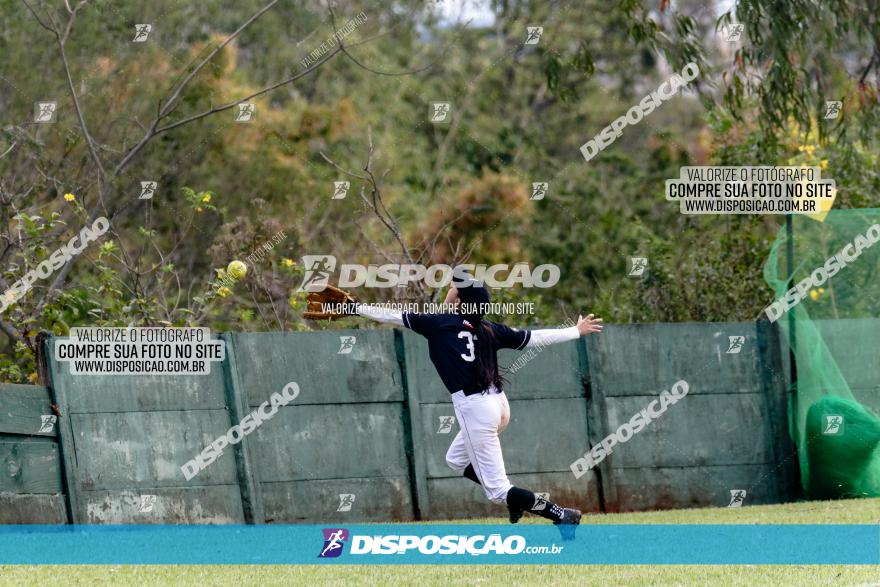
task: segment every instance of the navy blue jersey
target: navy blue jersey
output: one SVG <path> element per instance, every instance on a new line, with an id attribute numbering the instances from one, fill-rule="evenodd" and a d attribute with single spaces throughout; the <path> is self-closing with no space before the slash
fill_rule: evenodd
<path id="1" fill-rule="evenodd" d="M 479 381 L 477 364 L 478 346 L 486 343 L 477 328 L 477 323 L 471 323 L 463 316 L 456 314 L 426 314 L 404 313 L 402 317 L 404 326 L 427 338 L 429 346 L 429 356 L 445 386 L 452 393 L 462 390 L 468 393 L 482 390 Z M 502 348 L 523 349 L 529 341 L 531 335 L 530 331 L 513 329 L 504 325 L 484 320 L 483 323 L 491 327 L 493 334 L 491 344 L 494 352 Z"/>

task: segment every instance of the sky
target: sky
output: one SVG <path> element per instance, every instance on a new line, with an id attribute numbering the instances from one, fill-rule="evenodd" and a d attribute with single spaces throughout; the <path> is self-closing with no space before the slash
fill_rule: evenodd
<path id="1" fill-rule="evenodd" d="M 491 26 L 494 22 L 494 15 L 490 8 L 489 0 L 436 0 L 437 10 L 447 24 L 452 25 L 459 22 L 466 22 L 471 20 L 471 26 L 480 27 Z M 734 7 L 736 0 L 714 0 L 716 16 L 719 16 Z"/>
<path id="2" fill-rule="evenodd" d="M 437 3 L 437 12 L 441 15 L 444 22 L 450 25 L 461 22 L 472 21 L 470 26 L 481 27 L 491 26 L 495 21 L 493 12 L 490 9 L 488 0 L 439 0 Z"/>

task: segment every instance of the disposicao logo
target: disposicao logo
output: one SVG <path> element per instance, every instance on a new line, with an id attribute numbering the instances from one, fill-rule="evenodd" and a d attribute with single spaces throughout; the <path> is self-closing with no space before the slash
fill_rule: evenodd
<path id="1" fill-rule="evenodd" d="M 319 558 L 332 558 L 339 557 L 343 551 L 344 543 L 348 540 L 349 534 L 348 530 L 341 528 L 334 528 L 326 529 L 322 530 L 324 537 L 324 541 L 322 550 L 319 555 Z"/>

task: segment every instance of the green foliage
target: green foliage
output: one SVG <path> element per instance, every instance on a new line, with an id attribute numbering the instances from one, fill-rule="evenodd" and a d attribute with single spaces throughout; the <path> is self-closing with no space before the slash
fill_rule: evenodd
<path id="1" fill-rule="evenodd" d="M 876 59 L 880 17 L 873 3 L 859 0 L 837 0 L 819 3 L 800 0 L 781 4 L 772 0 L 741 0 L 732 11 L 721 16 L 719 26 L 729 25 L 735 13 L 736 21 L 744 25 L 748 41 L 735 55 L 734 81 L 727 86 L 725 99 L 733 114 L 740 119 L 749 112 L 752 97 L 756 100 L 757 114 L 763 121 L 759 145 L 772 152 L 791 118 L 806 129 L 818 128 L 822 142 L 831 140 L 847 142 L 858 136 L 862 140 L 876 140 L 876 125 L 880 112 L 876 97 L 877 74 L 880 70 L 880 59 Z M 844 102 L 842 115 L 835 119 L 824 118 L 826 100 L 840 100 Z"/>
<path id="2" fill-rule="evenodd" d="M 303 305 L 301 255 L 333 252 L 342 262 L 381 263 L 411 255 L 440 264 L 466 254 L 469 263 L 555 263 L 563 278 L 553 289 L 499 291 L 499 300 L 535 303 L 535 315 L 504 318 L 518 325 L 559 323 L 579 313 L 603 314 L 609 321 L 750 320 L 771 294 L 757 279 L 780 218 L 683 217 L 663 196 L 663 180 L 678 176 L 680 165 L 822 164 L 839 185 L 837 207 L 878 206 L 875 75 L 871 71 L 860 86 L 847 73 L 862 64 L 878 19 L 858 2 L 740 0 L 734 11 L 747 30 L 732 56 L 714 31 L 730 22 L 700 1 L 549 3 L 532 0 L 492 2 L 494 25 L 461 27 L 441 18 L 434 4 L 407 0 L 388 7 L 359 1 L 335 8 L 339 26 L 363 10 L 368 20 L 346 39 L 361 65 L 341 55 L 297 81 L 256 97 L 256 120 L 238 124 L 229 109 L 174 128 L 151 139 L 118 177 L 111 174 L 125 152 L 139 141 L 167 92 L 264 3 L 258 1 L 189 3 L 160 0 L 142 6 L 105 1 L 85 3 L 72 28 L 66 49 L 78 102 L 109 177 L 100 179 L 72 102 L 55 41 L 20 4 L 0 0 L 6 20 L 0 44 L 6 66 L 0 93 L 0 160 L 0 286 L 4 290 L 101 214 L 111 218 L 111 230 L 82 253 L 54 290 L 52 275 L 1 314 L 0 380 L 32 380 L 35 337 L 40 330 L 62 334 L 79 325 L 204 325 L 216 330 L 286 330 L 314 328 L 299 318 Z M 177 109 L 162 123 L 172 123 L 236 100 L 301 71 L 301 60 L 333 33 L 323 2 L 279 3 L 222 50 L 182 93 Z M 587 164 L 579 146 L 640 100 L 668 74 L 692 60 L 700 64 L 699 98 L 685 94 L 666 103 Z M 398 224 L 406 248 L 369 207 L 372 187 L 363 174 L 368 154 L 389 216 Z M 32 125 L 34 99 L 56 99 L 60 112 L 56 124 Z M 441 126 L 427 121 L 428 104 L 439 99 L 453 104 L 453 121 Z M 843 119 L 826 122 L 819 111 L 825 99 L 845 99 Z M 645 280 L 626 277 L 630 256 L 649 257 Z M 131 43 L 134 22 L 154 22 L 151 42 Z M 550 182 L 549 197 L 537 202 L 527 199 L 532 181 Z M 140 180 L 160 184 L 152 200 L 136 200 Z M 538 45 L 524 45 L 527 24 L 545 27 Z M 225 272 L 231 260 L 246 262 L 248 273 L 232 280 Z M 351 183 L 346 200 L 332 200 L 334 180 Z M 358 291 L 369 302 L 412 292 Z M 432 68 L 407 75 L 376 75 L 412 70 L 436 61 Z M 67 8 L 47 3 L 62 23 Z M 366 327 L 354 319 L 331 325 Z"/>

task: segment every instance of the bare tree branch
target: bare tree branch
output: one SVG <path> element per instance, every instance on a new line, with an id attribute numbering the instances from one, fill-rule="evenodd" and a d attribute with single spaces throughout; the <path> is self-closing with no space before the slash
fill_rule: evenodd
<path id="1" fill-rule="evenodd" d="M 73 12 L 64 33 L 63 37 L 57 36 L 58 43 L 62 61 L 68 84 L 68 88 L 79 123 L 81 129 L 85 138 L 89 152 L 100 174 L 102 180 L 106 174 L 104 167 L 98 155 L 94 141 L 88 129 L 77 94 L 75 89 L 65 48 L 66 41 L 77 12 Z"/>
<path id="2" fill-rule="evenodd" d="M 154 134 L 158 134 L 211 115 L 220 112 L 230 109 L 237 105 L 283 86 L 291 83 L 307 75 L 328 61 L 341 51 L 337 49 L 327 55 L 322 61 L 318 62 L 312 67 L 291 77 L 266 87 L 247 96 L 220 106 L 216 106 L 206 111 L 183 119 L 155 129 Z"/>
<path id="3" fill-rule="evenodd" d="M 366 160 L 363 168 L 365 176 L 345 169 L 337 164 L 321 151 L 321 156 L 343 174 L 360 179 L 369 183 L 371 191 L 371 198 L 367 197 L 362 190 L 360 194 L 362 200 L 366 205 L 387 229 L 398 244 L 404 260 L 411 264 L 415 264 L 416 260 L 404 239 L 399 225 L 387 208 L 381 193 L 381 185 L 390 170 L 384 172 L 381 179 L 377 179 L 373 171 L 372 162 L 374 147 L 371 128 L 368 127 L 368 150 Z M 424 299 L 426 295 L 424 285 L 420 282 L 416 282 L 416 287 L 419 291 L 420 296 Z"/>
<path id="4" fill-rule="evenodd" d="M 213 50 L 187 75 L 168 99 L 164 106 L 160 106 L 158 119 L 163 118 L 172 112 L 176 101 L 186 86 L 193 78 L 206 64 L 212 60 L 215 55 L 233 40 L 239 36 L 243 30 L 276 4 L 278 0 L 272 0 L 265 6 L 253 15 Z"/>
<path id="5" fill-rule="evenodd" d="M 18 333 L 13 325 L 1 319 L 0 320 L 0 328 L 9 338 L 12 342 L 19 341 L 23 341 L 23 339 L 19 333 Z"/>
<path id="6" fill-rule="evenodd" d="M 363 64 L 349 52 L 341 37 L 337 34 L 338 47 L 353 63 L 365 70 L 378 75 L 393 77 L 411 75 L 425 71 L 433 67 L 439 62 L 441 58 L 445 56 L 445 51 L 450 45 L 449 43 L 444 50 L 435 60 L 423 67 L 412 70 L 408 70 L 400 72 L 385 72 L 373 69 Z M 336 24 L 336 18 L 332 6 L 328 6 L 328 10 L 330 14 L 332 26 L 335 34 L 338 30 Z M 358 43 L 356 46 L 364 43 Z"/>
<path id="7" fill-rule="evenodd" d="M 135 119 L 143 134 L 127 151 L 124 143 L 121 156 L 113 166 L 109 168 L 109 157 L 99 151 L 113 152 L 94 139 L 86 121 L 86 114 L 76 90 L 66 47 L 79 11 L 85 4 L 85 0 L 78 0 L 74 7 L 72 0 L 64 0 L 63 7 L 55 13 L 40 0 L 32 6 L 32 0 L 22 0 L 38 24 L 55 37 L 67 81 L 68 88 L 80 128 L 87 146 L 88 158 L 83 157 L 84 166 L 91 168 L 87 163 L 90 159 L 96 169 L 98 188 L 98 201 L 88 214 L 93 222 L 102 212 L 112 219 L 121 213 L 141 205 L 140 200 L 123 205 L 121 193 L 117 198 L 114 209 L 108 210 L 112 179 L 121 177 L 130 164 L 151 140 L 160 134 L 235 107 L 242 103 L 297 81 L 313 72 L 341 53 L 345 53 L 358 66 L 381 75 L 398 76 L 424 71 L 435 64 L 407 72 L 391 73 L 372 70 L 364 65 L 348 52 L 348 48 L 340 39 L 336 47 L 312 66 L 283 80 L 271 84 L 247 96 L 174 121 L 168 120 L 182 102 L 182 97 L 192 81 L 223 49 L 240 36 L 242 32 L 277 4 L 279 0 L 271 0 L 246 20 L 232 33 L 207 53 L 194 58 L 170 85 L 166 96 L 158 101 L 152 120 L 141 123 Z M 363 174 L 357 173 L 352 175 L 370 184 L 372 189 L 371 199 L 364 195 L 364 200 L 396 240 L 405 259 L 413 263 L 413 256 L 403 237 L 399 226 L 387 208 L 381 194 L 381 185 L 388 172 L 377 178 L 372 169 L 373 142 L 369 137 L 369 151 Z M 39 316 L 68 278 L 76 261 L 73 257 L 60 269 L 48 287 L 42 300 L 37 305 L 32 316 Z M 134 280 L 133 286 L 137 291 L 141 288 L 140 278 L 156 269 L 142 272 L 128 258 L 119 260 Z M 57 172 L 47 168 L 40 171 L 47 182 L 54 185 L 56 189 L 63 189 L 54 176 Z M 271 293 L 267 290 L 267 284 L 261 284 L 268 294 L 276 320 L 281 321 Z M 10 335 L 16 334 L 13 327 L 9 332 L 0 322 L 0 329 Z M 15 147 L 15 142 L 0 158 L 7 156 Z M 330 7 L 331 19 L 335 28 L 335 15 Z M 108 168 L 105 168 L 102 156 L 108 158 Z M 164 262 L 165 256 L 157 250 L 159 259 Z M 150 289 L 158 281 L 143 286 Z M 63 15 L 65 8 L 68 15 L 65 23 Z M 201 308 L 202 318 L 208 308 Z M 14 245 L 20 248 L 23 244 L 17 241 Z M 325 156 L 331 164 L 342 170 Z M 123 246 L 122 254 L 128 257 Z"/>
<path id="8" fill-rule="evenodd" d="M 26 1 L 28 0 L 22 0 L 25 5 L 34 17 L 40 26 L 54 35 L 58 36 L 58 32 L 43 21 L 37 13 L 35 9 Z"/>
<path id="9" fill-rule="evenodd" d="M 141 138 L 118 163 L 113 172 L 113 176 L 118 176 L 147 143 L 158 134 L 201 119 L 211 115 L 234 107 L 239 104 L 295 81 L 311 73 L 335 56 L 339 52 L 338 48 L 313 66 L 291 77 L 266 87 L 250 95 L 218 107 L 213 107 L 206 111 L 160 127 L 160 123 L 174 110 L 173 106 L 184 89 L 197 73 L 223 48 L 259 17 L 278 2 L 273 0 L 250 18 L 206 56 L 177 86 L 173 93 L 162 106 L 163 100 L 160 100 L 156 116 Z"/>
<path id="10" fill-rule="evenodd" d="M 17 142 L 14 142 L 6 151 L 1 154 L 0 155 L 0 159 L 1 159 L 8 155 L 18 144 Z"/>
<path id="11" fill-rule="evenodd" d="M 322 151 L 318 152 L 327 162 L 333 166 L 339 171 L 345 175 L 366 181 L 370 181 L 368 177 L 345 169 L 340 166 L 331 159 Z"/>
<path id="12" fill-rule="evenodd" d="M 398 72 L 387 72 L 378 70 L 365 65 L 352 55 L 340 42 L 340 47 L 343 53 L 354 63 L 359 67 L 374 74 L 391 77 L 397 77 L 417 74 L 432 68 L 446 55 L 442 53 L 437 59 L 420 68 Z"/>

